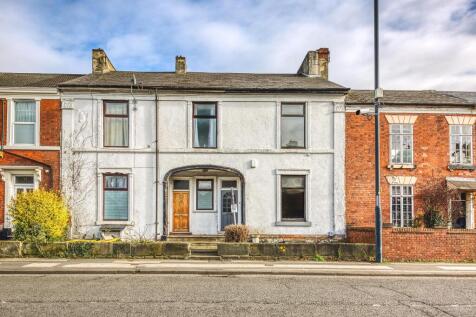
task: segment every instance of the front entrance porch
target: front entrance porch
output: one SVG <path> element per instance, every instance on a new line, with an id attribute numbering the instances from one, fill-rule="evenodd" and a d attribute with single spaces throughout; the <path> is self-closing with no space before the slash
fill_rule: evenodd
<path id="1" fill-rule="evenodd" d="M 222 233 L 227 225 L 243 223 L 244 221 L 242 200 L 243 201 L 244 184 L 242 174 L 235 170 L 223 167 L 213 166 L 193 166 L 176 169 L 168 173 L 164 181 L 165 201 L 167 210 L 164 221 L 164 236 L 173 235 L 216 235 Z"/>

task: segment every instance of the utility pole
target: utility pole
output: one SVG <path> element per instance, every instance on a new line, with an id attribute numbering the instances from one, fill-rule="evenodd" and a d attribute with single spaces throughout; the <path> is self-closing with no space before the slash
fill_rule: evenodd
<path id="1" fill-rule="evenodd" d="M 382 249 L 382 218 L 380 204 L 380 145 L 379 141 L 380 137 L 380 128 L 379 111 L 380 103 L 379 98 L 383 97 L 383 90 L 380 89 L 379 84 L 379 5 L 379 0 L 374 0 L 374 71 L 375 79 L 374 77 L 375 89 L 374 93 L 375 121 L 375 261 L 378 263 L 382 263 L 383 258 Z"/>

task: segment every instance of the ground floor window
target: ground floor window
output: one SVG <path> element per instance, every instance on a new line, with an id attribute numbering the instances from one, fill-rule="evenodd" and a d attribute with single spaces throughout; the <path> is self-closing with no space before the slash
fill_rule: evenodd
<path id="1" fill-rule="evenodd" d="M 412 225 L 413 207 L 413 187 L 409 185 L 391 185 L 391 212 L 392 222 L 393 226 L 398 227 L 408 227 Z"/>
<path id="2" fill-rule="evenodd" d="M 198 179 L 196 185 L 196 210 L 213 210 L 214 189 L 213 186 L 213 179 Z"/>
<path id="3" fill-rule="evenodd" d="M 25 192 L 30 192 L 34 190 L 35 186 L 34 180 L 34 176 L 32 175 L 16 175 L 18 176 L 14 176 L 14 195 L 16 195 Z"/>
<path id="4" fill-rule="evenodd" d="M 120 174 L 104 174 L 104 201 L 103 220 L 108 221 L 127 221 L 129 217 L 129 196 L 128 175 Z"/>
<path id="5" fill-rule="evenodd" d="M 281 219 L 287 221 L 305 221 L 305 195 L 306 177 L 303 175 L 281 175 Z"/>

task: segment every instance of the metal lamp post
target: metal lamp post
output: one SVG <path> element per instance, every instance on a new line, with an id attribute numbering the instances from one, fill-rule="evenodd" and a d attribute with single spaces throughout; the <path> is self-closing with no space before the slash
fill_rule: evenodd
<path id="1" fill-rule="evenodd" d="M 374 0 L 374 75 L 374 79 L 375 87 L 374 96 L 375 130 L 375 261 L 378 263 L 382 263 L 383 258 L 382 249 L 382 218 L 380 204 L 380 145 L 379 141 L 380 137 L 380 128 L 379 111 L 380 103 L 379 98 L 383 97 L 383 90 L 379 88 L 379 13 L 378 0 Z"/>

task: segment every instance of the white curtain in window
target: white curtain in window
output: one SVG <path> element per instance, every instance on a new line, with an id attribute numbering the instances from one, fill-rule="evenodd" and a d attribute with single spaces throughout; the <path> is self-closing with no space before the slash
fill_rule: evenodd
<path id="1" fill-rule="evenodd" d="M 35 144 L 35 136 L 36 114 L 36 105 L 35 101 L 15 101 L 14 116 L 14 144 Z"/>
<path id="2" fill-rule="evenodd" d="M 120 118 L 110 117 L 105 119 L 105 125 L 104 129 L 105 131 L 105 146 L 128 146 L 128 118 Z"/>
<path id="3" fill-rule="evenodd" d="M 34 123 L 36 120 L 36 111 L 35 107 L 36 105 L 35 101 L 16 101 L 15 104 L 15 122 L 30 122 Z"/>

